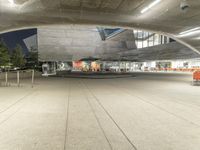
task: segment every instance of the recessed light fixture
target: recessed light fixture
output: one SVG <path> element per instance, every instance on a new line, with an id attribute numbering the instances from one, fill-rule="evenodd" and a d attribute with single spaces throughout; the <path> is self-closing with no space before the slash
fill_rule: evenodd
<path id="1" fill-rule="evenodd" d="M 154 1 L 146 7 L 143 9 L 141 11 L 142 14 L 148 11 L 153 7 L 162 1 L 163 0 L 156 0 Z"/>
<path id="2" fill-rule="evenodd" d="M 14 3 L 15 5 L 14 0 L 8 0 L 10 4 L 14 5 Z"/>
<path id="3" fill-rule="evenodd" d="M 192 29 L 179 33 L 179 35 L 180 37 L 193 35 L 194 34 L 200 33 L 200 27 L 197 27 Z"/>

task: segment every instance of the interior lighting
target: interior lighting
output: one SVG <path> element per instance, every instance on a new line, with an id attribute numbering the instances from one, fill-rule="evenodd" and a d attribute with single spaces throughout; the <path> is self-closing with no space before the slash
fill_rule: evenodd
<path id="1" fill-rule="evenodd" d="M 148 11 L 162 1 L 163 0 L 156 0 L 154 1 L 146 7 L 143 9 L 141 11 L 142 14 Z"/>
<path id="2" fill-rule="evenodd" d="M 197 27 L 192 29 L 179 33 L 180 36 L 189 36 L 195 34 L 200 33 L 200 27 Z"/>
<path id="3" fill-rule="evenodd" d="M 14 0 L 8 0 L 11 5 L 12 5 L 16 4 L 14 2 Z"/>

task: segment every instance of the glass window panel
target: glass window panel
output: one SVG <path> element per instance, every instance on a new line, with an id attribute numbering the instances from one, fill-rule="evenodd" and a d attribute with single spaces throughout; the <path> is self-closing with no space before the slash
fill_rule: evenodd
<path id="1" fill-rule="evenodd" d="M 135 42 L 138 49 L 138 41 L 136 40 Z"/>
<path id="2" fill-rule="evenodd" d="M 138 48 L 143 48 L 143 42 L 142 41 L 138 41 Z"/>
<path id="3" fill-rule="evenodd" d="M 153 37 L 155 36 L 151 36 L 148 41 L 148 43 L 149 47 L 150 47 L 154 45 L 153 42 L 154 44 L 153 40 L 154 38 Z"/>
<path id="4" fill-rule="evenodd" d="M 138 49 L 148 47 L 154 46 L 167 43 L 169 42 L 169 38 L 165 36 L 159 34 L 155 34 L 153 33 L 140 30 L 134 30 L 134 33 L 136 41 L 135 42 Z"/>
<path id="5" fill-rule="evenodd" d="M 154 45 L 159 45 L 159 36 L 160 35 L 156 34 L 154 36 Z"/>
<path id="6" fill-rule="evenodd" d="M 146 41 L 143 41 L 143 48 L 148 47 L 148 40 L 144 40 Z"/>

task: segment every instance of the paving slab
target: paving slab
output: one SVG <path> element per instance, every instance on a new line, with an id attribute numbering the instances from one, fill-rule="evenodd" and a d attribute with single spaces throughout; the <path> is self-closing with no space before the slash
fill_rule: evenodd
<path id="1" fill-rule="evenodd" d="M 170 74 L 145 74 L 139 73 L 136 78 L 108 79 L 91 79 L 55 78 L 43 78 L 37 79 L 34 89 L 29 86 L 15 87 L 0 87 L 0 150 L 96 150 L 199 150 L 200 144 L 200 89 L 190 85 L 190 74 L 181 76 Z"/>

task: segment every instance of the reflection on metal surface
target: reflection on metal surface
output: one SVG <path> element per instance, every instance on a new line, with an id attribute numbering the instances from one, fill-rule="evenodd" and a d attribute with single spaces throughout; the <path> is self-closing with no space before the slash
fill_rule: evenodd
<path id="1" fill-rule="evenodd" d="M 154 2 L 153 2 L 143 9 L 141 11 L 142 14 L 148 11 L 162 1 L 163 0 L 154 0 Z"/>

